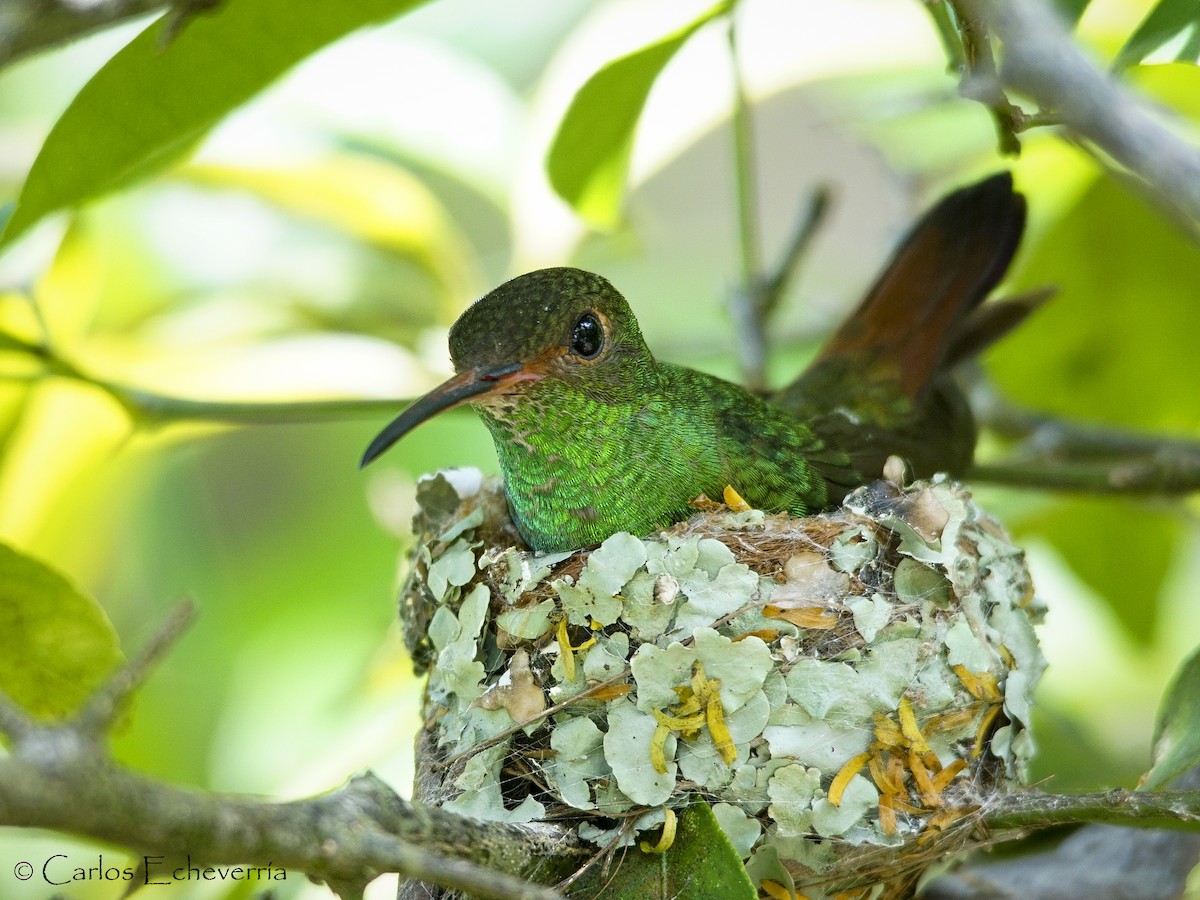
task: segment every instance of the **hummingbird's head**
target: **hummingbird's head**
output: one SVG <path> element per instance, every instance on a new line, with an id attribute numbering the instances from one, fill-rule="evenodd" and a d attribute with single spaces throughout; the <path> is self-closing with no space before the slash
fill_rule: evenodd
<path id="1" fill-rule="evenodd" d="M 439 413 L 468 401 L 499 418 L 517 405 L 554 391 L 572 391 L 599 402 L 609 402 L 636 388 L 641 376 L 654 364 L 633 315 L 623 296 L 603 277 L 578 269 L 562 267 L 538 270 L 510 280 L 476 301 L 459 318 L 450 329 L 449 346 L 456 375 L 412 404 L 371 442 L 360 464 L 367 465 L 418 424 Z"/>

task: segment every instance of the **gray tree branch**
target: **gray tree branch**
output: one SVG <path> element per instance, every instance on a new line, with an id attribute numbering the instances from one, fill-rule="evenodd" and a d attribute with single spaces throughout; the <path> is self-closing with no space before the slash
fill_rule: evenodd
<path id="1" fill-rule="evenodd" d="M 103 29 L 140 15 L 165 8 L 168 4 L 165 0 L 5 0 L 0 6 L 0 70 L 24 57 Z"/>
<path id="2" fill-rule="evenodd" d="M 9 740 L 9 754 L 0 760 L 0 826 L 53 829 L 130 848 L 149 861 L 138 874 L 143 879 L 158 878 L 184 857 L 207 866 L 276 867 L 300 872 L 329 886 L 340 898 L 359 898 L 366 884 L 388 872 L 485 896 L 550 900 L 561 895 L 534 882 L 559 880 L 587 852 L 568 831 L 551 826 L 529 826 L 482 822 L 400 798 L 382 780 L 366 772 L 330 793 L 291 802 L 268 802 L 252 797 L 184 789 L 143 776 L 114 763 L 107 750 L 105 734 L 149 669 L 185 627 L 190 611 L 177 612 L 147 649 L 103 686 L 73 719 L 52 723 L 36 721 L 0 692 L 0 730 Z"/>
<path id="3" fill-rule="evenodd" d="M 1003 58 L 997 75 L 1003 87 L 1031 97 L 1063 127 L 1085 139 L 1138 178 L 1162 206 L 1195 223 L 1200 221 L 1200 151 L 1173 133 L 1152 111 L 1148 103 L 1091 62 L 1073 40 L 1065 25 L 1046 0 L 962 0 L 961 7 L 986 25 L 1003 43 Z"/>

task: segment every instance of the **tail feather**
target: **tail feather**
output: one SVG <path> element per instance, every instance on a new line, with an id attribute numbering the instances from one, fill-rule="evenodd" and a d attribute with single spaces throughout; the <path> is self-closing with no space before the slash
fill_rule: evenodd
<path id="1" fill-rule="evenodd" d="M 1003 278 L 1019 245 L 1026 219 L 1025 198 L 1014 191 L 1010 174 L 1004 172 L 952 193 L 938 203 L 914 226 L 866 297 L 797 380 L 774 397 L 772 401 L 808 421 L 830 448 L 847 454 L 865 477 L 877 476 L 888 454 L 907 457 L 918 475 L 965 469 L 974 453 L 975 425 L 968 406 L 946 374 L 954 365 L 975 354 L 1024 319 L 1045 297 L 1034 296 L 980 306 L 987 296 Z"/>

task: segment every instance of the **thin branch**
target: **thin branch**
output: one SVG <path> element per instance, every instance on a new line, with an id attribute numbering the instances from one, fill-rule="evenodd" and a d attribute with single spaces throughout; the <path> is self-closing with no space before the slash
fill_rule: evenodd
<path id="1" fill-rule="evenodd" d="M 1012 406 L 981 381 L 972 386 L 971 399 L 980 424 L 996 432 L 999 436 L 1018 442 L 1008 456 L 998 461 L 976 464 L 968 474 L 969 479 L 1013 486 L 1110 494 L 1183 494 L 1200 490 L 1200 441 L 1141 434 L 1113 428 L 1075 423 Z"/>
<path id="2" fill-rule="evenodd" d="M 962 43 L 961 66 L 959 92 L 963 97 L 977 101 L 988 108 L 996 128 L 1000 152 L 1005 155 L 1020 155 L 1021 146 L 1016 134 L 1026 127 L 1024 113 L 1008 99 L 1000 84 L 989 34 L 980 21 L 964 12 L 962 0 L 948 0 L 959 26 Z"/>
<path id="3" fill-rule="evenodd" d="M 1113 791 L 1066 795 L 1052 794 L 1035 791 L 1022 791 L 1005 796 L 981 813 L 983 822 L 992 829 L 1038 829 L 1067 824 L 1097 823 L 1150 828 L 1173 828 L 1200 829 L 1200 790 L 1162 791 L 1145 792 L 1119 789 Z"/>
<path id="4" fill-rule="evenodd" d="M 727 33 L 733 79 L 734 95 L 731 121 L 733 140 L 736 206 L 740 259 L 740 278 L 730 297 L 730 309 L 734 322 L 734 330 L 738 337 L 739 355 L 745 385 L 749 390 L 759 392 L 765 390 L 765 343 L 762 324 L 762 251 L 759 218 L 758 174 L 752 113 L 742 76 L 738 53 L 736 18 L 730 16 Z"/>
<path id="5" fill-rule="evenodd" d="M 182 635 L 194 619 L 195 607 L 189 600 L 176 606 L 160 629 L 134 659 L 124 666 L 89 698 L 75 719 L 78 728 L 86 734 L 98 735 L 110 730 L 127 707 L 134 693 L 142 685 L 157 663 Z"/>
<path id="6" fill-rule="evenodd" d="M 1085 138 L 1146 183 L 1161 206 L 1177 209 L 1193 221 L 1200 221 L 1200 152 L 1163 125 L 1151 112 L 1149 105 L 1087 59 L 1049 3 L 1044 0 L 960 0 L 967 18 L 976 18 L 1003 41 L 1004 55 L 998 74 L 1001 86 L 1027 95 L 1060 118 L 1064 126 Z"/>
<path id="7" fill-rule="evenodd" d="M 24 57 L 112 26 L 135 17 L 160 10 L 170 5 L 164 0 L 93 0 L 81 2 L 64 2 L 60 0 L 5 0 L 0 6 L 0 70 Z"/>

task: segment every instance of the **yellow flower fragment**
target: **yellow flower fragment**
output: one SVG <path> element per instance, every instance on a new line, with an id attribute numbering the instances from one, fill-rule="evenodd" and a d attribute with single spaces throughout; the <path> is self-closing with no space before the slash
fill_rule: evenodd
<path id="1" fill-rule="evenodd" d="M 902 695 L 899 700 L 898 713 L 900 729 L 909 746 L 918 753 L 923 754 L 928 753 L 930 749 L 919 727 L 911 704 L 906 696 Z"/>
<path id="2" fill-rule="evenodd" d="M 910 749 L 908 756 L 908 768 L 912 774 L 923 803 L 927 808 L 939 808 L 942 804 L 940 793 L 935 787 L 929 771 L 925 763 L 914 749 Z"/>
<path id="3" fill-rule="evenodd" d="M 884 747 L 892 749 L 903 749 L 908 745 L 898 725 L 883 713 L 875 712 L 873 718 L 875 724 L 874 735 L 876 741 Z"/>
<path id="4" fill-rule="evenodd" d="M 676 835 L 677 823 L 677 817 L 674 811 L 668 807 L 664 807 L 665 819 L 661 836 L 657 844 L 652 847 L 645 841 L 638 843 L 642 852 L 659 854 L 666 852 L 673 844 Z"/>
<path id="5" fill-rule="evenodd" d="M 827 630 L 835 628 L 839 624 L 840 618 L 837 613 L 824 608 L 811 606 L 785 608 L 770 604 L 763 607 L 763 615 L 769 618 L 775 618 L 782 619 L 798 627 L 814 630 Z"/>
<path id="6" fill-rule="evenodd" d="M 676 731 L 689 736 L 699 732 L 706 722 L 706 712 L 699 712 L 683 717 L 672 716 L 659 710 L 651 710 L 652 714 L 660 727 L 665 727 L 672 731 Z"/>
<path id="7" fill-rule="evenodd" d="M 727 485 L 724 489 L 723 494 L 723 499 L 726 506 L 734 513 L 750 511 L 751 507 L 731 485 Z"/>
<path id="8" fill-rule="evenodd" d="M 763 879 L 760 884 L 761 890 L 769 897 L 773 900 L 797 900 L 797 895 L 790 891 L 782 884 L 773 880 L 767 879 Z"/>
<path id="9" fill-rule="evenodd" d="M 933 778 L 933 786 L 940 794 L 959 773 L 967 768 L 967 762 L 961 759 L 957 759 L 936 774 Z"/>
<path id="10" fill-rule="evenodd" d="M 902 766 L 886 766 L 878 748 L 868 754 L 868 767 L 873 780 L 882 793 L 896 795 L 900 794 L 903 788 L 902 773 Z"/>
<path id="11" fill-rule="evenodd" d="M 892 804 L 894 798 L 890 795 L 885 793 L 879 797 L 878 808 L 878 818 L 880 829 L 884 835 L 890 836 L 895 834 L 897 830 L 897 822 L 894 808 Z"/>
<path id="12" fill-rule="evenodd" d="M 709 694 L 706 712 L 709 731 L 715 745 L 725 763 L 730 766 L 737 757 L 737 750 L 727 726 L 719 693 L 720 684 L 719 680 L 714 679 L 709 682 Z"/>
<path id="13" fill-rule="evenodd" d="M 665 753 L 665 744 L 671 733 L 669 726 L 660 723 L 656 729 L 651 741 L 650 758 L 655 771 L 660 774 L 665 774 L 668 768 Z"/>
<path id="14" fill-rule="evenodd" d="M 836 807 L 840 807 L 844 792 L 853 777 L 867 765 L 873 756 L 870 752 L 863 752 L 849 759 L 841 768 L 831 782 L 827 797 L 828 801 Z"/>
<path id="15" fill-rule="evenodd" d="M 578 646 L 572 646 L 567 632 L 568 624 L 566 617 L 560 619 L 556 631 L 556 637 L 562 659 L 564 674 L 567 681 L 574 681 L 576 669 L 574 651 L 586 649 L 596 643 L 595 636 L 590 637 Z"/>
<path id="16" fill-rule="evenodd" d="M 762 628 L 743 633 L 732 638 L 734 643 L 744 640 L 750 637 L 757 637 L 767 643 L 771 643 L 778 639 L 780 632 L 778 629 L 770 628 Z"/>
<path id="17" fill-rule="evenodd" d="M 971 754 L 973 758 L 981 755 L 989 734 L 991 727 L 1003 707 L 999 704 L 993 704 L 985 712 L 979 724 Z"/>
<path id="18" fill-rule="evenodd" d="M 1003 695 L 999 688 L 996 677 L 989 672 L 973 673 L 962 664 L 958 664 L 951 667 L 972 697 L 978 700 L 993 703 L 997 703 L 1003 701 Z"/>
<path id="19" fill-rule="evenodd" d="M 587 699 L 602 701 L 607 701 L 627 695 L 633 687 L 629 684 L 613 684 L 598 689 L 592 692 Z"/>

